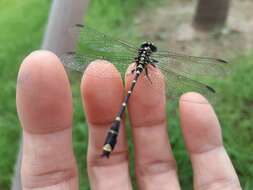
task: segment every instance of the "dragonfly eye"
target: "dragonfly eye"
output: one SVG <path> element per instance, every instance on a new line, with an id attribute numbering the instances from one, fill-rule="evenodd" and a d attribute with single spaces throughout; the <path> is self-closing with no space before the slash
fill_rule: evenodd
<path id="1" fill-rule="evenodd" d="M 150 43 L 148 42 L 144 42 L 141 44 L 141 48 L 146 48 L 150 46 Z"/>
<path id="2" fill-rule="evenodd" d="M 141 44 L 141 48 L 142 48 L 146 50 L 150 49 L 152 52 L 156 52 L 157 50 L 157 48 L 153 43 L 149 42 L 145 42 Z"/>
<path id="3" fill-rule="evenodd" d="M 157 51 L 157 47 L 153 44 L 151 44 L 150 47 L 152 52 L 156 52 Z"/>

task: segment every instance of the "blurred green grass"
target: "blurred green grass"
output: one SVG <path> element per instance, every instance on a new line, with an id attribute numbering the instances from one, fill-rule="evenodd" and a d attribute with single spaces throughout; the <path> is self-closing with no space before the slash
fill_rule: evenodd
<path id="1" fill-rule="evenodd" d="M 39 49 L 46 24 L 48 12 L 50 7 L 50 0 L 42 1 L 29 0 L 23 1 L 14 0 L 10 1 L 2 0 L 0 2 L 0 83 L 1 90 L 0 97 L 0 190 L 10 189 L 10 185 L 21 133 L 16 112 L 15 97 L 15 91 L 16 79 L 20 63 L 25 56 L 35 49 Z M 212 81 L 215 87 L 223 92 L 219 98 L 215 107 L 217 113 L 219 117 L 222 127 L 225 146 L 232 160 L 240 179 L 243 189 L 249 190 L 253 188 L 253 159 L 252 155 L 253 145 L 253 87 L 252 83 L 253 73 L 253 50 L 250 55 L 244 56 L 238 54 L 238 58 L 234 60 L 231 65 L 232 69 L 231 75 L 223 81 Z M 106 0 L 93 0 L 88 11 L 86 19 L 87 23 L 93 27 L 97 26 L 100 30 L 123 36 L 135 29 L 128 28 L 138 8 L 144 4 L 147 6 L 153 2 L 141 0 L 136 1 L 132 0 L 124 1 L 112 0 L 109 5 Z M 74 127 L 73 131 L 75 152 L 79 166 L 81 189 L 89 189 L 88 180 L 86 172 L 85 153 L 87 149 L 87 127 L 84 123 L 84 119 L 80 98 L 78 83 L 73 83 L 74 110 Z M 170 117 L 170 137 L 174 153 L 177 161 L 180 178 L 183 189 L 192 189 L 192 173 L 190 163 L 186 151 L 185 151 L 178 120 L 178 114 L 176 110 L 177 103 L 169 104 L 168 114 Z M 131 158 L 133 158 L 133 145 L 130 143 Z M 131 173 L 133 178 L 133 162 L 131 162 Z M 128 127 L 129 141 L 131 141 L 130 130 Z M 114 28 L 113 32 L 110 28 Z"/>
<path id="2" fill-rule="evenodd" d="M 0 189 L 5 190 L 10 189 L 10 185 L 14 166 L 19 145 L 20 129 L 16 112 L 15 95 L 16 79 L 20 62 L 29 52 L 39 48 L 49 8 L 49 0 L 45 1 L 33 1 L 35 0 L 20 1 L 16 0 L 14 1 L 0 0 L 0 26 L 1 30 L 0 35 L 0 85 L 1 89 L 0 96 Z"/>

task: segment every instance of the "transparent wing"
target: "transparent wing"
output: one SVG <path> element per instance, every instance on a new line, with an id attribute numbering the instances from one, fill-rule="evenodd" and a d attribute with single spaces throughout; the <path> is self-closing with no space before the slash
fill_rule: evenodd
<path id="1" fill-rule="evenodd" d="M 134 61 L 134 57 L 136 56 L 137 52 L 137 48 L 126 43 L 122 41 L 115 39 L 86 26 L 78 25 L 76 27 L 72 28 L 70 32 L 79 34 L 79 38 L 77 47 L 75 53 L 71 52 L 60 57 L 64 65 L 69 68 L 81 72 L 85 71 L 84 70 L 90 62 L 96 59 L 103 59 L 108 61 L 114 64 L 117 69 L 118 69 L 123 76 L 129 64 Z M 99 71 L 99 77 L 103 77 L 102 73 Z"/>
<path id="2" fill-rule="evenodd" d="M 63 54 L 60 58 L 65 67 L 71 70 L 77 71 L 81 73 L 83 73 L 88 65 L 93 61 L 96 60 L 100 59 L 105 60 L 109 60 L 107 59 L 106 59 L 101 56 L 89 56 L 83 55 L 76 53 L 72 52 L 68 52 L 70 53 Z M 123 77 L 126 71 L 129 65 L 132 61 L 132 59 L 125 58 L 121 57 L 112 57 L 114 58 L 110 58 L 109 61 L 117 64 L 114 64 L 119 72 L 120 72 Z M 112 76 L 107 76 L 109 75 L 105 73 L 109 71 L 105 65 L 102 66 L 104 67 L 98 67 L 100 66 L 95 67 L 91 67 L 94 72 L 90 72 L 88 73 L 92 73 L 93 76 L 101 78 L 111 78 L 118 77 L 118 75 Z M 96 62 L 97 64 L 101 63 L 105 63 L 103 62 Z M 108 67 L 109 69 L 111 68 L 109 67 Z"/>
<path id="3" fill-rule="evenodd" d="M 157 60 L 160 68 L 173 71 L 176 73 L 186 76 L 190 78 L 201 77 L 222 77 L 228 74 L 229 70 L 228 69 L 228 62 L 225 61 L 221 59 L 212 58 L 204 57 L 200 57 L 190 56 L 173 52 L 171 51 L 161 52 L 155 53 L 152 57 Z"/>
<path id="4" fill-rule="evenodd" d="M 86 26 L 85 27 L 81 25 L 77 25 L 71 29 L 70 33 L 79 35 L 78 46 L 77 44 L 76 52 L 70 52 L 65 54 L 61 56 L 61 60 L 66 67 L 80 72 L 83 72 L 87 66 L 90 62 L 96 59 L 104 59 L 109 61 L 113 63 L 119 71 L 123 74 L 128 66 L 133 60 L 136 54 L 136 48 L 122 41 L 115 39 Z M 101 72 L 100 73 L 100 77 L 102 77 Z"/>
<path id="5" fill-rule="evenodd" d="M 145 76 L 145 71 L 141 74 L 142 76 L 145 80 L 136 82 L 143 82 L 142 84 L 145 88 L 154 90 L 152 91 L 158 94 L 156 95 L 163 95 L 165 94 L 167 99 L 178 100 L 182 94 L 189 92 L 196 92 L 201 94 L 207 98 L 211 103 L 215 103 L 216 98 L 217 94 L 215 90 L 211 87 L 208 85 L 203 83 L 186 77 L 172 71 L 163 69 L 158 66 L 154 68 L 150 65 L 148 65 L 148 76 L 150 77 Z M 206 104 L 208 102 L 204 101 L 194 101 L 194 103 Z M 193 102 L 193 100 L 188 100 L 184 98 L 180 100 L 186 101 Z"/>
<path id="6" fill-rule="evenodd" d="M 209 101 L 214 101 L 216 93 L 216 91 L 211 87 L 205 84 L 191 79 L 181 75 L 169 70 L 160 69 L 162 72 L 164 76 L 164 79 L 166 87 L 166 94 L 167 98 L 170 98 L 177 99 L 183 94 L 187 92 L 196 92 L 201 94 L 206 97 Z M 189 101 L 191 100 L 182 99 L 185 101 Z M 205 102 L 195 102 L 198 103 L 207 103 Z"/>
<path id="7" fill-rule="evenodd" d="M 93 54 L 95 53 L 104 54 L 104 56 L 110 55 L 110 57 L 115 55 L 116 56 L 124 55 L 125 56 L 130 56 L 135 55 L 138 48 L 135 47 L 121 40 L 117 39 L 114 38 L 107 35 L 87 26 L 80 25 L 76 25 L 73 32 L 78 32 L 80 37 L 79 38 L 79 50 L 83 50 L 81 46 L 84 46 L 84 49 L 91 50 L 90 54 L 91 53 Z"/>
<path id="8" fill-rule="evenodd" d="M 152 88 L 154 90 L 158 93 L 165 92 L 167 99 L 171 99 L 178 100 L 180 96 L 187 92 L 197 92 L 201 94 L 207 98 L 210 102 L 214 103 L 215 101 L 216 95 L 216 91 L 211 87 L 205 84 L 195 80 L 188 78 L 168 69 L 158 68 L 160 67 L 153 68 L 149 66 L 149 77 L 151 81 L 151 83 L 147 78 L 146 83 L 148 88 Z M 195 103 L 207 103 L 202 101 L 200 102 L 195 101 Z M 189 100 L 183 99 L 182 100 L 187 101 L 191 101 L 193 100 Z"/>

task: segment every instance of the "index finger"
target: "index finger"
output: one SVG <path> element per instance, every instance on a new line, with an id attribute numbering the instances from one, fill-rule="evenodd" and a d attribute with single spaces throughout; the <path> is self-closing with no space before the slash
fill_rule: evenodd
<path id="1" fill-rule="evenodd" d="M 103 144 L 108 131 L 109 130 L 123 99 L 123 84 L 120 75 L 114 66 L 109 62 L 102 60 L 97 60 L 88 65 L 83 77 L 81 87 L 85 111 L 89 126 L 89 139 L 87 159 L 88 171 L 91 188 L 95 190 L 97 189 L 101 190 L 108 189 L 118 189 L 127 190 L 132 189 L 130 180 L 128 160 L 127 141 L 124 126 L 124 120 L 121 124 L 117 145 L 111 155 L 110 159 L 103 158 L 101 157 Z M 114 76 L 116 77 L 109 77 Z"/>

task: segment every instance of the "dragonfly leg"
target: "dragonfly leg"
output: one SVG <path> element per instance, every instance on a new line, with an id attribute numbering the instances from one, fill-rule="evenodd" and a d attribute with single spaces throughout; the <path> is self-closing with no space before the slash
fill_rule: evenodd
<path id="1" fill-rule="evenodd" d="M 150 65 L 153 65 L 151 66 L 156 67 L 156 64 L 159 62 L 157 60 L 153 59 L 150 60 Z"/>
<path id="2" fill-rule="evenodd" d="M 148 74 L 148 68 L 145 68 L 145 75 L 151 84 L 152 84 L 152 82 Z"/>
<path id="3" fill-rule="evenodd" d="M 149 64 L 154 67 L 155 69 L 156 67 L 156 65 L 152 63 Z"/>
<path id="4" fill-rule="evenodd" d="M 133 63 L 134 67 L 135 68 L 131 70 L 131 74 L 135 74 L 134 73 L 136 70 L 136 61 L 138 60 L 137 56 L 135 59 L 134 57 L 135 63 Z"/>

